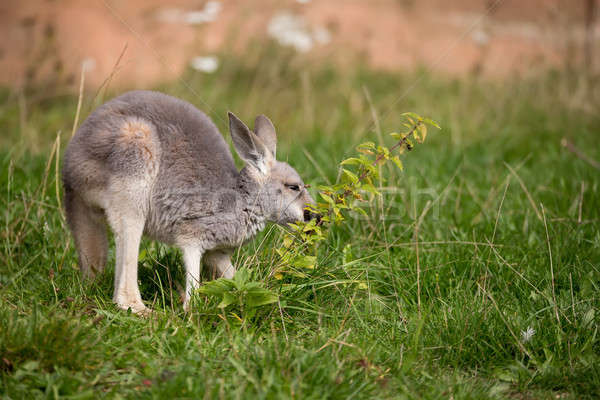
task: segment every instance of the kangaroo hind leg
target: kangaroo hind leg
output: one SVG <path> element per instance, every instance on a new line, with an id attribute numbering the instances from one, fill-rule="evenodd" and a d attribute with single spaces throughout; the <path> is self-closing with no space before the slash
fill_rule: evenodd
<path id="1" fill-rule="evenodd" d="M 85 279 L 93 279 L 98 274 L 102 273 L 106 265 L 108 249 L 108 245 L 107 228 L 102 211 L 92 208 L 85 204 L 81 198 L 69 190 L 65 190 L 65 208 L 68 225 L 73 235 L 79 258 L 79 267 L 82 274 Z"/>
<path id="2" fill-rule="evenodd" d="M 127 212 L 134 209 L 134 205 L 128 207 L 124 207 L 118 210 L 107 211 L 109 223 L 114 233 L 115 239 L 116 253 L 115 276 L 113 300 L 119 308 L 126 310 L 131 308 L 132 312 L 140 314 L 144 314 L 149 311 L 142 301 L 138 283 L 138 262 L 139 248 L 143 232 L 145 222 L 145 218 L 137 212 Z"/>

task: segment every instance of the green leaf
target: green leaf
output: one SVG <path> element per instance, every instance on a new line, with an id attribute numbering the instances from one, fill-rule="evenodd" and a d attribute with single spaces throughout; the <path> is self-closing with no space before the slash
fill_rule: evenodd
<path id="1" fill-rule="evenodd" d="M 329 196 L 323 193 L 319 193 L 322 198 L 328 203 L 332 205 L 334 204 L 334 200 Z"/>
<path id="2" fill-rule="evenodd" d="M 357 146 L 357 151 L 361 153 L 370 154 L 374 154 L 375 150 L 375 143 L 373 142 L 364 142 Z"/>
<path id="3" fill-rule="evenodd" d="M 346 169 L 342 169 L 342 171 L 344 175 L 349 181 L 353 183 L 357 183 L 359 180 L 358 176 L 352 172 Z"/>
<path id="4" fill-rule="evenodd" d="M 375 144 L 374 142 L 370 141 L 366 142 L 364 142 L 358 145 L 357 148 L 360 149 L 364 149 L 375 150 L 376 145 Z"/>
<path id="5" fill-rule="evenodd" d="M 199 288 L 198 287 L 198 292 L 206 295 L 210 295 L 217 296 L 229 291 L 235 288 L 234 282 L 230 279 L 223 278 L 219 278 L 219 279 L 208 282 L 203 285 Z"/>
<path id="6" fill-rule="evenodd" d="M 225 292 L 227 293 L 223 293 L 223 296 L 221 301 L 218 305 L 217 307 L 221 308 L 225 308 L 230 305 L 236 302 L 237 298 L 230 292 Z"/>
<path id="7" fill-rule="evenodd" d="M 314 219 L 305 224 L 305 225 L 302 230 L 304 232 L 309 232 L 313 231 L 316 227 L 316 220 Z"/>
<path id="8" fill-rule="evenodd" d="M 380 193 L 372 184 L 368 183 L 361 185 L 361 189 L 365 190 L 366 191 L 375 195 L 380 195 Z"/>
<path id="9" fill-rule="evenodd" d="M 418 128 L 416 129 L 415 129 L 412 136 L 416 140 L 420 143 L 422 142 L 421 140 L 420 133 L 420 129 Z"/>
<path id="10" fill-rule="evenodd" d="M 366 217 L 368 217 L 368 215 L 366 211 L 362 208 L 357 206 L 358 207 L 353 208 L 353 211 L 355 211 L 361 214 Z"/>
<path id="11" fill-rule="evenodd" d="M 256 289 L 251 291 L 247 293 L 246 304 L 249 308 L 253 308 L 272 303 L 277 302 L 279 297 L 276 293 L 272 292 L 267 289 L 262 288 L 260 289 Z"/>
<path id="12" fill-rule="evenodd" d="M 340 165 L 357 165 L 361 164 L 361 160 L 360 159 L 355 157 L 351 157 L 351 158 L 346 159 L 341 162 Z"/>
<path id="13" fill-rule="evenodd" d="M 288 225 L 291 229 L 296 230 L 296 231 L 300 229 L 300 225 L 298 224 L 292 223 L 288 223 Z"/>
<path id="14" fill-rule="evenodd" d="M 287 249 L 291 247 L 294 243 L 294 240 L 292 236 L 286 235 L 283 240 L 283 247 Z"/>
<path id="15" fill-rule="evenodd" d="M 142 263 L 146 260 L 147 256 L 147 252 L 146 249 L 143 249 L 139 252 L 138 257 L 138 262 Z"/>
<path id="16" fill-rule="evenodd" d="M 402 113 L 401 115 L 408 118 L 409 120 L 412 118 L 416 120 L 421 121 L 423 120 L 423 118 L 417 114 L 413 112 L 404 112 L 406 113 Z"/>
<path id="17" fill-rule="evenodd" d="M 392 158 L 391 156 L 391 160 L 402 172 L 403 168 L 403 164 L 399 157 L 397 156 L 393 156 Z"/>
<path id="18" fill-rule="evenodd" d="M 389 158 L 389 150 L 387 147 L 383 146 L 377 146 L 377 151 L 378 155 L 384 155 L 382 156 L 386 159 Z"/>
<path id="19" fill-rule="evenodd" d="M 239 290 L 243 289 L 245 285 L 250 279 L 250 271 L 246 268 L 240 268 L 235 274 L 233 278 L 233 282 L 236 288 Z"/>
<path id="20" fill-rule="evenodd" d="M 256 289 L 260 289 L 263 287 L 263 283 L 261 282 L 248 282 L 245 286 L 244 290 L 245 289 L 247 291 L 255 290 Z"/>
<path id="21" fill-rule="evenodd" d="M 419 128 L 421 135 L 421 142 L 424 142 L 426 138 L 427 134 L 427 125 L 423 124 L 422 123 Z"/>
<path id="22" fill-rule="evenodd" d="M 439 124 L 435 121 L 429 118 L 423 118 L 423 120 L 424 122 L 441 130 L 441 128 Z"/>
<path id="23" fill-rule="evenodd" d="M 343 256 L 343 260 L 344 264 L 347 264 L 354 260 L 354 257 L 352 252 L 352 248 L 350 244 L 346 244 L 344 247 L 342 252 Z"/>
<path id="24" fill-rule="evenodd" d="M 594 321 L 595 313 L 595 312 L 594 308 L 590 308 L 584 315 L 582 318 L 582 326 L 586 326 Z"/>
<path id="25" fill-rule="evenodd" d="M 332 186 L 318 185 L 317 188 L 319 191 L 324 192 L 330 192 L 334 191 Z"/>
<path id="26" fill-rule="evenodd" d="M 303 255 L 305 256 L 300 256 L 295 259 L 292 263 L 293 266 L 298 268 L 302 268 L 313 269 L 316 263 L 316 256 Z"/>
<path id="27" fill-rule="evenodd" d="M 39 367 L 39 362 L 34 360 L 30 360 L 25 362 L 19 367 L 22 369 L 30 372 L 33 371 L 37 370 Z"/>
<path id="28" fill-rule="evenodd" d="M 402 140 L 403 136 L 403 135 L 397 132 L 393 132 L 389 134 L 393 138 L 398 141 Z"/>

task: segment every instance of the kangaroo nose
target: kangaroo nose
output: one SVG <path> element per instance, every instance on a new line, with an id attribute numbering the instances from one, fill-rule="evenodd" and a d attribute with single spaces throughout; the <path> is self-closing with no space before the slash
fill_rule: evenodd
<path id="1" fill-rule="evenodd" d="M 305 209 L 304 212 L 304 221 L 307 222 L 311 220 L 312 219 L 312 215 L 311 215 L 312 213 L 308 210 Z"/>
<path id="2" fill-rule="evenodd" d="M 309 222 L 310 220 L 315 219 L 317 220 L 317 223 L 320 222 L 321 218 L 322 217 L 318 214 L 305 209 L 304 212 L 304 220 L 305 222 Z"/>

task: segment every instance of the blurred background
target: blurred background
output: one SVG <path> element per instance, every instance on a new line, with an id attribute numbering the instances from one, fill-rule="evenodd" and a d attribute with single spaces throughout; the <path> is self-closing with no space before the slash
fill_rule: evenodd
<path id="1" fill-rule="evenodd" d="M 246 119 L 265 112 L 286 129 L 299 133 L 317 130 L 360 137 L 372 130 L 378 117 L 384 129 L 394 129 L 392 114 L 416 107 L 448 121 L 454 144 L 464 136 L 461 132 L 479 130 L 479 121 L 507 118 L 507 113 L 491 111 L 514 106 L 516 93 L 527 104 L 536 103 L 547 112 L 567 109 L 595 115 L 598 96 L 596 82 L 599 29 L 596 22 L 598 3 L 594 0 L 459 0 L 450 2 L 439 0 L 288 0 L 222 1 L 214 0 L 144 1 L 10 0 L 0 3 L 0 88 L 4 101 L 0 118 L 8 130 L 0 145 L 21 145 L 21 149 L 37 153 L 53 142 L 57 131 L 70 132 L 79 88 L 83 95 L 82 118 L 103 101 L 130 88 L 158 89 L 191 101 L 219 122 L 227 109 L 242 113 Z M 475 123 L 456 125 L 461 106 Z M 484 93 L 497 104 L 482 103 L 474 92 Z"/>
<path id="2" fill-rule="evenodd" d="M 97 89 L 118 65 L 111 84 L 128 88 L 147 87 L 178 78 L 187 68 L 214 74 L 224 61 L 217 56 L 225 52 L 245 57 L 250 45 L 272 41 L 293 49 L 312 62 L 330 61 L 341 67 L 360 61 L 373 68 L 391 71 L 424 68 L 451 75 L 483 75 L 499 79 L 514 74 L 530 74 L 542 69 L 583 67 L 594 70 L 594 60 L 600 32 L 596 26 L 597 2 L 593 0 L 419 0 L 279 0 L 227 1 L 181 0 L 176 1 L 138 0 L 78 0 L 7 0 L 0 5 L 0 34 L 4 39 L 0 49 L 0 83 L 20 90 L 36 84 L 78 86 L 81 64 L 87 69 L 86 88 Z"/>

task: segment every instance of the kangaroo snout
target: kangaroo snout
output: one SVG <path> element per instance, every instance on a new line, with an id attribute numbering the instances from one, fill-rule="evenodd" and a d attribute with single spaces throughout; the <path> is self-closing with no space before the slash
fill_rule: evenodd
<path id="1" fill-rule="evenodd" d="M 316 220 L 318 224 L 321 220 L 321 215 L 317 213 L 311 211 L 307 209 L 305 209 L 304 212 L 304 222 L 308 222 L 314 219 L 316 219 Z"/>

